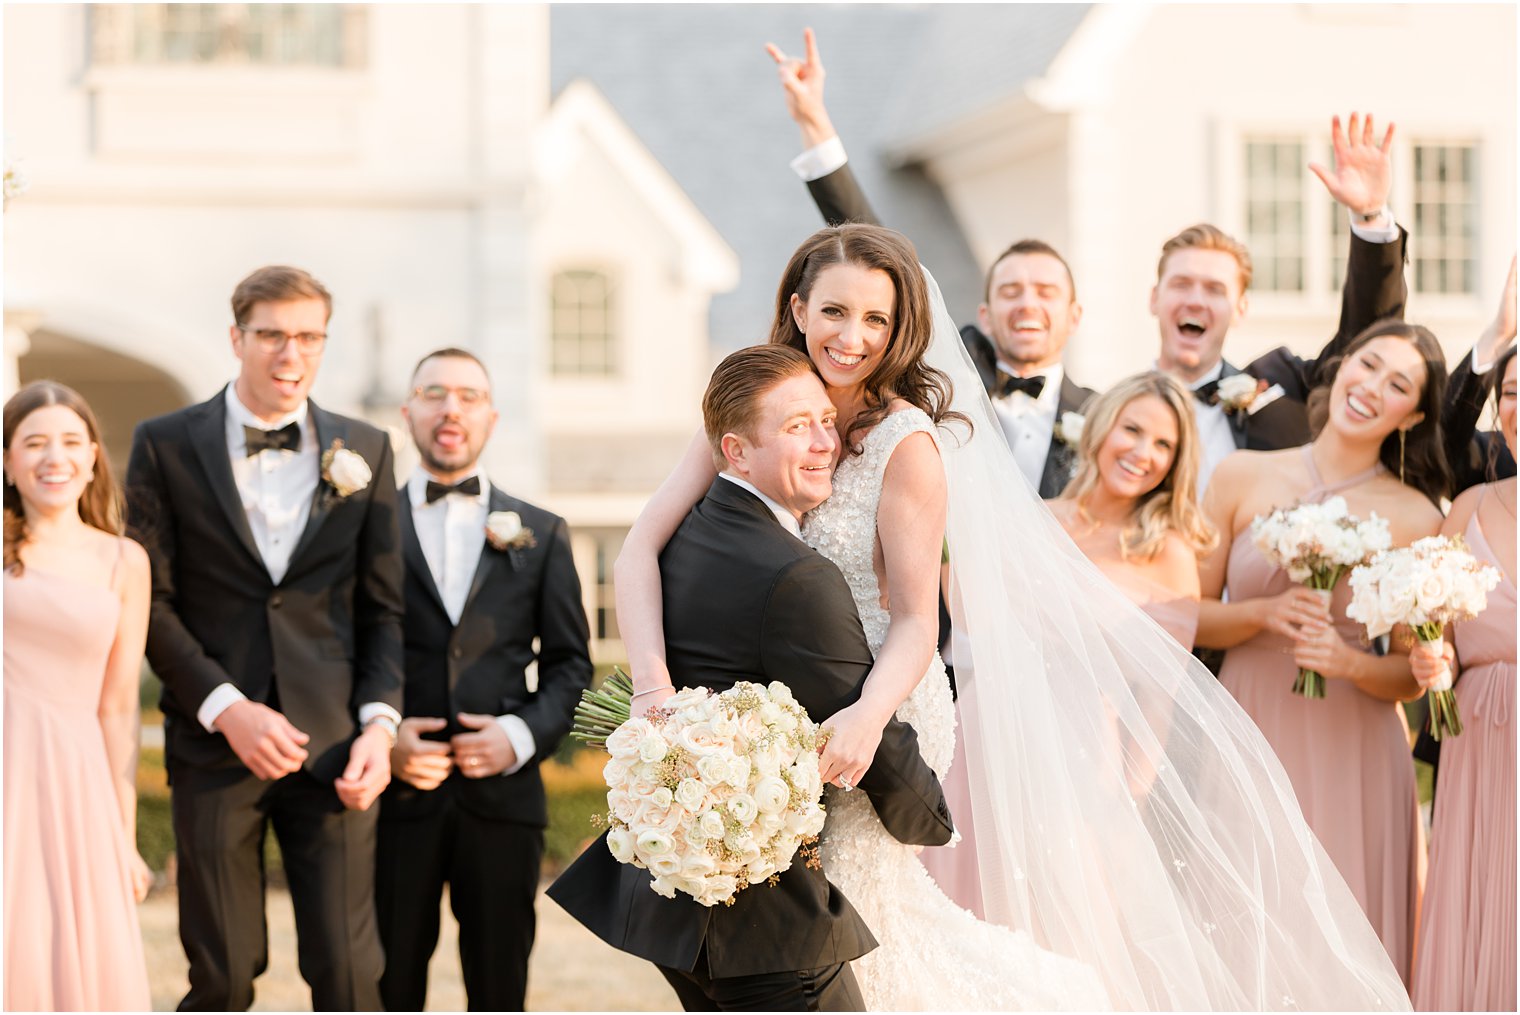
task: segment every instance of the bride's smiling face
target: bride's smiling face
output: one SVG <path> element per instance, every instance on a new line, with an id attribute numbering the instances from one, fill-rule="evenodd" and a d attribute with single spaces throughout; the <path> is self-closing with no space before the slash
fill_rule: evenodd
<path id="1" fill-rule="evenodd" d="M 818 275 L 806 302 L 794 293 L 791 298 L 791 310 L 798 329 L 805 334 L 807 350 L 829 389 L 847 389 L 859 386 L 876 370 L 893 336 L 897 293 L 891 277 L 884 271 L 846 262 L 829 266 Z"/>

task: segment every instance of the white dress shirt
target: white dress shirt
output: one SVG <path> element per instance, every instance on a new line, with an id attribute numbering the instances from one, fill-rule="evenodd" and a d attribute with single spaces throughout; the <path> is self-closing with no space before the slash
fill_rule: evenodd
<path id="1" fill-rule="evenodd" d="M 1038 373 L 1045 378 L 1045 383 L 1037 400 L 1020 391 L 992 398 L 992 403 L 1018 467 L 1032 488 L 1038 491 L 1049 451 L 1059 407 L 1060 390 L 1064 379 L 1064 368 L 1058 363 Z M 1013 376 L 1011 371 L 999 362 L 999 375 Z"/>
<path id="2" fill-rule="evenodd" d="M 427 482 L 440 480 L 419 465 L 409 479 L 406 490 L 412 509 L 413 525 L 431 575 L 452 623 L 458 625 L 486 544 L 485 536 L 491 489 L 484 467 L 479 467 L 472 473 L 481 482 L 478 495 L 448 494 L 429 504 L 426 499 Z M 500 715 L 495 719 L 507 736 L 516 755 L 516 761 L 500 774 L 513 774 L 537 753 L 534 738 L 524 720 L 515 715 Z"/>
<path id="3" fill-rule="evenodd" d="M 1237 450 L 1229 418 L 1220 405 L 1207 405 L 1195 397 L 1190 399 L 1199 432 L 1200 448 L 1200 460 L 1198 478 L 1198 494 L 1201 499 L 1212 473 L 1223 459 Z M 1222 360 L 1208 373 L 1188 385 L 1190 391 L 1194 391 L 1221 378 L 1223 364 Z"/>
<path id="4" fill-rule="evenodd" d="M 726 472 L 719 472 L 720 477 L 753 494 L 771 511 L 781 525 L 791 534 L 800 538 L 800 525 L 798 519 L 788 510 L 758 489 L 752 484 L 742 478 Z"/>
<path id="5" fill-rule="evenodd" d="M 309 402 L 303 401 L 294 411 L 272 422 L 262 421 L 241 402 L 232 383 L 225 388 L 226 419 L 225 434 L 234 479 L 256 546 L 272 580 L 277 586 L 287 573 L 291 558 L 308 521 L 322 470 L 315 428 L 309 417 Z M 279 430 L 292 422 L 300 427 L 299 451 L 265 449 L 249 457 L 244 426 L 266 431 Z M 228 706 L 246 697 L 232 682 L 216 686 L 197 708 L 197 718 L 208 731 L 214 732 L 214 722 Z M 400 715 L 385 703 L 362 703 L 358 715 L 361 726 L 376 716 L 386 716 L 399 723 Z"/>

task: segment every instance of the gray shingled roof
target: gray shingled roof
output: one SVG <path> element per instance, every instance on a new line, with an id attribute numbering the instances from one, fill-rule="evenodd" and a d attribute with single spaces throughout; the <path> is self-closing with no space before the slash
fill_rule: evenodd
<path id="1" fill-rule="evenodd" d="M 944 289 L 947 301 L 962 319 L 969 319 L 979 298 L 981 272 L 939 189 L 913 169 L 888 171 L 877 156 L 885 144 L 1001 96 L 1043 70 L 1086 9 L 1052 5 L 555 5 L 551 10 L 551 87 L 554 95 L 579 76 L 591 80 L 741 258 L 742 276 L 736 291 L 715 298 L 710 319 L 714 351 L 721 352 L 764 339 L 780 272 L 795 245 L 822 224 L 802 184 L 786 165 L 800 149 L 798 132 L 787 116 L 766 43 L 773 41 L 789 52 L 800 51 L 804 25 L 816 29 L 828 72 L 829 105 L 862 184 L 885 223 L 908 234 Z"/>

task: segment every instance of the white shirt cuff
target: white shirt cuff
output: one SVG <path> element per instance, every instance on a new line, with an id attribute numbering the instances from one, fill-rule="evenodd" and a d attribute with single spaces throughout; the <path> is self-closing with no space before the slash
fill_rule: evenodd
<path id="1" fill-rule="evenodd" d="M 1481 376 L 1485 374 L 1492 369 L 1497 361 L 1497 356 L 1483 363 L 1479 363 L 1478 358 L 1478 348 L 1475 346 L 1470 352 L 1469 357 L 1471 364 L 1471 370 L 1474 375 Z"/>
<path id="2" fill-rule="evenodd" d="M 502 775 L 510 775 L 522 768 L 536 754 L 536 745 L 532 734 L 524 721 L 517 715 L 503 715 L 496 717 L 496 721 L 505 733 L 514 750 L 516 757 L 514 764 L 503 770 Z"/>
<path id="3" fill-rule="evenodd" d="M 846 164 L 847 156 L 841 139 L 836 135 L 802 153 L 791 161 L 790 166 L 805 182 L 811 182 L 835 172 Z"/>
<path id="4" fill-rule="evenodd" d="M 388 705 L 380 702 L 363 703 L 358 710 L 358 721 L 361 729 L 371 720 L 379 715 L 389 718 L 399 726 L 402 718 L 397 711 Z"/>
<path id="5" fill-rule="evenodd" d="M 229 682 L 218 685 L 203 701 L 196 714 L 198 720 L 208 732 L 217 732 L 214 725 L 218 717 L 230 705 L 247 698 L 235 685 Z"/>
<path id="6" fill-rule="evenodd" d="M 1352 233 L 1359 238 L 1370 243 L 1384 244 L 1394 242 L 1399 236 L 1398 225 L 1390 209 L 1385 206 L 1382 210 L 1381 217 L 1372 224 L 1362 224 L 1354 213 L 1347 209 Z"/>

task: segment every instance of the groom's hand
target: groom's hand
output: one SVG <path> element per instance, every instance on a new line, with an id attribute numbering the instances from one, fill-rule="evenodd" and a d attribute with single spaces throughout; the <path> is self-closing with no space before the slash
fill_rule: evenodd
<path id="1" fill-rule="evenodd" d="M 459 712 L 458 722 L 472 732 L 457 734 L 450 741 L 460 771 L 468 778 L 483 778 L 497 775 L 515 764 L 517 756 L 506 733 L 494 716 Z"/>
<path id="2" fill-rule="evenodd" d="M 389 737 L 383 728 L 372 724 L 363 730 L 351 745 L 349 763 L 334 784 L 338 797 L 346 808 L 361 811 L 366 810 L 387 786 L 391 778 Z"/>
<path id="3" fill-rule="evenodd" d="M 421 734 L 440 731 L 446 728 L 447 721 L 440 717 L 409 717 L 402 720 L 398 730 L 397 741 L 391 753 L 391 769 L 396 777 L 422 791 L 431 791 L 443 783 L 453 769 L 449 743 L 422 739 Z"/>
<path id="4" fill-rule="evenodd" d="M 258 702 L 242 699 L 227 706 L 216 718 L 213 726 L 226 737 L 228 743 L 245 766 L 262 780 L 278 779 L 299 770 L 308 756 L 304 746 L 309 740 L 309 736 L 292 725 L 283 714 Z"/>

